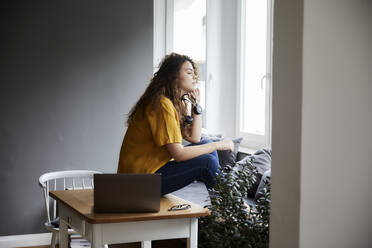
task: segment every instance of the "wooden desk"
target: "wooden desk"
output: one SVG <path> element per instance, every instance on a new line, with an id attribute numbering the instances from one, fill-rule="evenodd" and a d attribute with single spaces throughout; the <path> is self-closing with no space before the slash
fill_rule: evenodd
<path id="1" fill-rule="evenodd" d="M 60 221 L 60 248 L 68 248 L 68 240 L 67 229 L 68 225 L 89 241 L 91 242 L 92 248 L 102 247 L 106 244 L 125 243 L 141 241 L 144 248 L 151 248 L 151 240 L 182 238 L 188 238 L 188 247 L 197 248 L 197 233 L 198 217 L 210 215 L 209 210 L 198 205 L 169 194 L 161 198 L 161 204 L 160 211 L 156 213 L 148 213 L 98 214 L 93 212 L 93 189 L 85 190 L 72 190 L 50 191 L 50 196 L 57 200 L 58 204 Z M 191 209 L 178 211 L 167 211 L 171 206 L 186 203 L 191 205 Z"/>

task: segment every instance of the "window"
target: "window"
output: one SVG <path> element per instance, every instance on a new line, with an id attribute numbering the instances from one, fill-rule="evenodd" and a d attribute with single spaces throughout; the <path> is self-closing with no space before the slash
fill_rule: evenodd
<path id="1" fill-rule="evenodd" d="M 201 105 L 205 110 L 205 79 L 206 45 L 206 0 L 174 0 L 173 32 L 173 51 L 182 54 L 188 55 L 197 63 L 200 70 L 200 84 L 199 86 L 201 94 Z"/>
<path id="2" fill-rule="evenodd" d="M 201 100 L 200 104 L 205 111 L 206 107 L 205 101 L 206 97 L 205 89 L 206 73 L 206 0 L 166 0 L 164 1 L 154 0 L 154 71 L 158 70 L 157 66 L 164 55 L 174 52 L 190 56 L 198 65 L 200 72 L 199 87 L 201 95 Z M 203 113 L 203 126 L 205 129 L 205 116 Z"/>
<path id="3" fill-rule="evenodd" d="M 240 0 L 238 7 L 238 49 L 237 53 L 238 59 L 237 123 L 237 135 L 244 137 L 243 145 L 250 147 L 259 148 L 271 145 L 271 98 L 272 44 L 272 8 L 273 4 L 272 0 Z"/>

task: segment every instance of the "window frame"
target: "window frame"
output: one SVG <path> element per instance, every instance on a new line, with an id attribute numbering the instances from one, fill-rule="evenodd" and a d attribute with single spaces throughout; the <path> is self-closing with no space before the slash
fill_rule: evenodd
<path id="1" fill-rule="evenodd" d="M 170 54 L 173 50 L 173 35 L 174 15 L 173 11 L 174 7 L 174 0 L 153 0 L 154 8 L 154 24 L 153 28 L 154 32 L 153 37 L 153 74 L 159 69 L 158 66 L 161 60 L 166 54 Z M 200 82 L 201 85 L 203 85 L 205 94 L 205 106 L 203 110 L 202 128 L 206 128 L 207 98 L 207 77 L 204 83 Z M 206 69 L 206 78 L 208 74 L 208 66 L 207 62 L 208 52 L 207 45 L 208 47 L 208 0 L 206 0 L 206 59 L 205 63 Z"/>
<path id="2" fill-rule="evenodd" d="M 236 54 L 237 58 L 237 69 L 236 76 L 237 74 L 236 109 L 236 137 L 243 137 L 241 145 L 250 148 L 256 148 L 271 147 L 272 119 L 272 66 L 273 20 L 273 8 L 274 4 L 273 0 L 267 0 L 267 9 L 268 13 L 267 28 L 267 38 L 268 36 L 266 47 L 267 54 L 266 63 L 267 72 L 263 80 L 266 84 L 265 97 L 265 135 L 259 135 L 241 131 L 243 116 L 243 102 L 245 66 L 244 62 L 245 52 L 245 18 L 246 0 L 239 0 L 237 6 L 237 50 Z"/>

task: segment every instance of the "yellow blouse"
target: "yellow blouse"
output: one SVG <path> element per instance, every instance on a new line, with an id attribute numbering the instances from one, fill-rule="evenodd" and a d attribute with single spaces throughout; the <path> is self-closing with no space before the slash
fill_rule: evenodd
<path id="1" fill-rule="evenodd" d="M 145 111 L 145 118 L 142 119 L 141 116 L 136 114 L 129 125 L 122 144 L 119 158 L 118 173 L 154 173 L 165 164 L 172 159 L 164 144 L 173 143 L 182 143 L 182 136 L 179 124 L 179 119 L 178 114 L 173 104 L 169 98 L 162 96 L 160 100 L 160 114 L 156 114 L 148 105 Z"/>

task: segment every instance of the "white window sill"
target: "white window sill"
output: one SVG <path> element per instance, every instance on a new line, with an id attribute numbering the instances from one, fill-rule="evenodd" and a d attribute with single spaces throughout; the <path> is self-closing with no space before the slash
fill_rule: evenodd
<path id="1" fill-rule="evenodd" d="M 254 154 L 258 149 L 257 148 L 253 148 L 244 146 L 239 146 L 239 151 L 242 152 L 250 154 Z"/>

